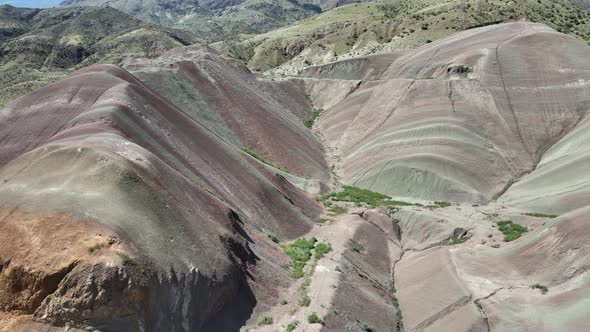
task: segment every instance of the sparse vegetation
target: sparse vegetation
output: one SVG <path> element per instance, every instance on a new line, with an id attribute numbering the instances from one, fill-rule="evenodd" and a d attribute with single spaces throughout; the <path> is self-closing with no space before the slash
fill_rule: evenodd
<path id="1" fill-rule="evenodd" d="M 546 294 L 548 291 L 548 287 L 545 286 L 541 284 L 537 283 L 531 286 L 532 289 L 538 289 L 540 290 L 542 294 Z"/>
<path id="2" fill-rule="evenodd" d="M 343 272 L 340 266 L 336 266 L 335 270 L 340 273 L 344 273 Z"/>
<path id="3" fill-rule="evenodd" d="M 517 239 L 524 233 L 529 230 L 525 227 L 514 223 L 510 220 L 505 220 L 503 221 L 498 221 L 497 224 L 499 226 L 499 230 L 504 234 L 504 242 L 509 242 L 513 241 Z"/>
<path id="4" fill-rule="evenodd" d="M 464 243 L 470 239 L 471 237 L 472 236 L 465 235 L 465 236 L 455 239 L 453 239 L 449 240 L 448 245 L 456 245 Z"/>
<path id="5" fill-rule="evenodd" d="M 275 234 L 271 233 L 267 233 L 267 237 L 273 242 L 275 243 L 279 243 L 279 239 L 278 238 Z"/>
<path id="6" fill-rule="evenodd" d="M 398 3 L 371 2 L 364 5 L 344 5 L 323 13 L 310 19 L 304 19 L 291 26 L 241 40 L 218 43 L 216 47 L 241 59 L 255 70 L 276 73 L 296 74 L 302 66 L 319 65 L 331 62 L 341 57 L 345 58 L 373 53 L 383 48 L 372 46 L 377 43 L 386 47 L 392 44 L 402 49 L 413 48 L 445 37 L 458 31 L 521 19 L 528 21 L 545 23 L 551 27 L 586 42 L 590 42 L 590 13 L 575 7 L 566 1 L 543 0 L 539 2 L 531 1 L 522 6 L 520 2 L 506 0 L 488 1 L 481 1 L 476 5 L 466 1 L 462 10 L 455 10 L 456 6 L 447 1 L 446 5 L 434 6 L 437 1 L 405 0 Z M 285 41 L 299 42 L 306 39 L 305 53 L 285 54 L 284 47 Z M 386 28 L 392 24 L 396 25 L 396 29 Z"/>
<path id="7" fill-rule="evenodd" d="M 396 4 L 385 3 L 377 5 L 377 9 L 383 12 L 384 17 L 390 19 L 395 18 L 399 13 L 399 5 Z"/>
<path id="8" fill-rule="evenodd" d="M 308 307 L 311 303 L 311 299 L 308 294 L 308 287 L 310 286 L 311 282 L 311 278 L 315 272 L 316 265 L 317 259 L 313 264 L 310 270 L 309 274 L 306 275 L 304 281 L 301 285 L 300 291 L 300 295 L 299 304 L 304 307 Z"/>
<path id="9" fill-rule="evenodd" d="M 314 220 L 315 223 L 322 224 L 327 222 L 331 220 L 330 219 L 322 218 L 318 218 Z"/>
<path id="10" fill-rule="evenodd" d="M 302 294 L 301 294 L 299 302 L 300 305 L 305 307 L 309 307 L 311 300 L 308 294 L 304 293 Z"/>
<path id="11" fill-rule="evenodd" d="M 450 202 L 444 201 L 435 201 L 434 204 L 438 205 L 440 207 L 448 207 L 452 205 Z"/>
<path id="12" fill-rule="evenodd" d="M 287 325 L 286 330 L 287 332 L 291 332 L 295 330 L 298 326 L 300 322 L 296 320 L 291 322 Z"/>
<path id="13" fill-rule="evenodd" d="M 276 166 L 269 161 L 263 158 L 254 152 L 246 148 L 242 148 L 242 151 L 246 153 L 252 157 L 265 164 L 272 167 L 280 170 L 286 173 L 290 173 L 289 171 L 283 168 L 279 167 Z"/>
<path id="14" fill-rule="evenodd" d="M 323 324 L 322 320 L 318 317 L 316 313 L 314 312 L 308 316 L 308 322 L 311 324 Z"/>
<path id="15" fill-rule="evenodd" d="M 537 213 L 525 213 L 523 214 L 531 217 L 546 218 L 555 218 L 559 216 L 557 215 L 549 214 Z"/>
<path id="16" fill-rule="evenodd" d="M 311 118 L 305 121 L 305 126 L 308 128 L 312 128 L 314 124 L 317 119 L 321 114 L 323 111 L 323 109 L 315 109 L 312 111 L 312 115 Z"/>
<path id="17" fill-rule="evenodd" d="M 88 248 L 88 252 L 90 253 L 94 253 L 94 252 L 99 250 L 105 247 L 105 244 L 103 243 L 98 243 Z"/>
<path id="18" fill-rule="evenodd" d="M 259 319 L 258 324 L 260 326 L 271 325 L 273 322 L 273 318 L 268 316 L 264 316 Z"/>
<path id="19" fill-rule="evenodd" d="M 280 303 L 282 305 L 284 305 L 288 304 L 288 301 L 284 299 L 282 299 Z"/>
<path id="20" fill-rule="evenodd" d="M 351 241 L 352 243 L 351 249 L 356 252 L 359 253 L 361 253 L 364 249 L 364 247 L 359 243 L 355 241 Z"/>
<path id="21" fill-rule="evenodd" d="M 332 205 L 328 210 L 336 215 L 338 215 L 346 213 L 348 210 L 348 208 L 343 206 L 336 205 Z"/>

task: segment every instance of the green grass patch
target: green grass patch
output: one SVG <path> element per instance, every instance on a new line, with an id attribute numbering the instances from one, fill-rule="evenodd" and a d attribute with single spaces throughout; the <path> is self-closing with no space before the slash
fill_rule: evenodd
<path id="1" fill-rule="evenodd" d="M 315 258 L 319 260 L 325 256 L 325 254 L 326 254 L 333 250 L 332 249 L 331 245 L 329 243 L 322 242 L 318 243 L 317 243 L 315 247 Z"/>
<path id="2" fill-rule="evenodd" d="M 287 325 L 286 330 L 287 332 L 291 332 L 295 330 L 298 326 L 300 323 L 300 322 L 296 320 L 291 322 Z"/>
<path id="3" fill-rule="evenodd" d="M 541 284 L 537 283 L 538 284 L 534 284 L 530 287 L 533 289 L 538 289 L 540 290 L 542 294 L 546 294 L 548 291 L 548 287 L 545 286 Z"/>
<path id="4" fill-rule="evenodd" d="M 346 213 L 348 210 L 348 208 L 346 207 L 335 205 L 333 205 L 328 209 L 329 211 L 334 213 L 334 214 L 338 215 Z"/>
<path id="5" fill-rule="evenodd" d="M 442 201 L 436 201 L 433 203 L 439 207 L 448 207 L 452 205 L 450 202 Z"/>
<path id="6" fill-rule="evenodd" d="M 517 239 L 524 233 L 528 231 L 528 229 L 522 225 L 516 224 L 509 220 L 502 221 L 498 221 L 497 224 L 499 226 L 499 230 L 504 234 L 504 242 L 509 242 L 513 241 Z"/>
<path id="7" fill-rule="evenodd" d="M 300 296 L 299 303 L 301 306 L 308 307 L 310 306 L 311 300 L 307 293 L 302 293 Z"/>
<path id="8" fill-rule="evenodd" d="M 463 236 L 463 237 L 456 239 L 449 240 L 448 245 L 456 245 L 464 243 L 472 237 L 469 236 Z"/>
<path id="9" fill-rule="evenodd" d="M 312 115 L 311 118 L 305 121 L 305 123 L 304 123 L 307 128 L 312 128 L 314 124 L 317 119 L 321 114 L 323 111 L 323 109 L 315 109 L 312 111 Z"/>
<path id="10" fill-rule="evenodd" d="M 316 313 L 314 312 L 308 316 L 308 323 L 313 324 L 323 324 L 322 320 L 318 317 Z"/>
<path id="11" fill-rule="evenodd" d="M 304 276 L 303 269 L 311 257 L 312 255 L 312 251 L 317 241 L 314 237 L 308 240 L 304 238 L 300 238 L 290 244 L 285 246 L 284 249 L 285 253 L 291 258 L 291 265 L 292 269 L 291 276 L 296 279 L 300 278 Z"/>
<path id="12" fill-rule="evenodd" d="M 357 187 L 347 186 L 343 186 L 341 191 L 328 193 L 323 195 L 318 198 L 318 201 L 322 202 L 326 206 L 332 206 L 331 201 L 338 202 L 348 202 L 355 203 L 355 205 L 362 205 L 362 204 L 374 207 L 381 206 L 408 206 L 416 204 L 400 201 L 392 200 L 390 196 Z"/>
<path id="13" fill-rule="evenodd" d="M 322 218 L 318 218 L 314 220 L 315 223 L 322 224 L 327 222 L 331 220 L 330 219 Z"/>
<path id="14" fill-rule="evenodd" d="M 276 166 L 269 161 L 263 158 L 254 152 L 246 148 L 242 148 L 242 151 L 246 153 L 252 157 L 265 164 L 272 167 L 280 170 L 286 173 L 290 173 L 289 171 L 283 168 L 279 167 Z"/>
<path id="15" fill-rule="evenodd" d="M 547 214 L 539 213 L 524 213 L 524 215 L 532 217 L 547 218 L 555 218 L 559 216 L 557 215 Z"/>
<path id="16" fill-rule="evenodd" d="M 259 319 L 258 324 L 260 326 L 271 325 L 273 322 L 273 318 L 268 316 L 264 316 Z"/>

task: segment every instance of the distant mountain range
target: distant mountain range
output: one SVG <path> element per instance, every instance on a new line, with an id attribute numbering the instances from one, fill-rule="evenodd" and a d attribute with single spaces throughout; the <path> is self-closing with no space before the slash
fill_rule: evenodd
<path id="1" fill-rule="evenodd" d="M 363 2 L 365 1 L 335 0 L 196 0 L 143 0 L 139 1 L 131 0 L 64 0 L 62 6 L 111 6 L 147 22 L 187 29 L 206 41 L 215 41 L 230 38 L 234 38 L 239 34 L 258 34 L 293 23 L 301 19 L 312 16 L 341 5 L 354 2 Z"/>

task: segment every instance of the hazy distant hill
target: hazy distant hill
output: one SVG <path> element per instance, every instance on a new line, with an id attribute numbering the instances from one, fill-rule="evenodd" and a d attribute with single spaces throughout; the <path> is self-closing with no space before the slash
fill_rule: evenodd
<path id="1" fill-rule="evenodd" d="M 197 34 L 202 38 L 212 41 L 235 37 L 238 33 L 255 34 L 264 32 L 293 23 L 298 20 L 321 13 L 324 10 L 328 10 L 340 5 L 352 2 L 362 2 L 364 1 L 336 0 L 202 0 L 145 0 L 141 1 L 127 0 L 64 0 L 62 6 L 110 6 L 121 10 L 135 17 L 145 21 L 170 26 L 176 26 L 187 29 Z"/>
<path id="2" fill-rule="evenodd" d="M 115 63 L 131 54 L 151 56 L 174 47 L 194 42 L 189 37 L 182 37 L 179 32 L 145 24 L 116 9 L 84 7 L 69 8 L 35 9 L 16 8 L 8 5 L 0 6 L 0 74 L 0 105 L 16 96 L 63 76 L 71 69 L 98 62 Z"/>

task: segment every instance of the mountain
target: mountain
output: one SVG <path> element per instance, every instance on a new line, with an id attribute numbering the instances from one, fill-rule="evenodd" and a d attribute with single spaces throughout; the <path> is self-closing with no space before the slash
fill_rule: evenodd
<path id="1" fill-rule="evenodd" d="M 193 42 L 188 35 L 184 33 L 145 24 L 115 9 L 82 7 L 76 8 L 34 9 L 17 8 L 5 5 L 0 7 L 0 71 L 3 75 L 0 79 L 0 106 L 23 93 L 44 85 L 67 74 L 69 70 L 97 62 L 108 63 L 116 63 L 130 54 L 155 55 L 165 50 Z"/>
<path id="2" fill-rule="evenodd" d="M 230 0 L 218 1 L 208 0 L 204 1 L 188 0 L 147 0 L 141 1 L 119 0 L 64 0 L 62 6 L 110 6 L 116 8 L 144 21 L 162 25 L 176 27 L 190 30 L 205 40 L 210 41 L 233 39 L 239 34 L 257 34 L 290 24 L 302 19 L 353 1 L 331 0 Z"/>
<path id="3" fill-rule="evenodd" d="M 590 47 L 584 42 L 539 23 L 514 22 L 471 28 L 414 48 L 307 68 L 305 76 L 267 79 L 250 71 L 243 63 L 202 44 L 174 48 L 152 57 L 128 57 L 116 65 L 94 64 L 15 100 L 0 111 L 0 263 L 0 331 L 89 331 L 237 331 L 241 330 L 342 331 L 586 331 L 589 323 L 590 209 L 588 205 L 588 112 L 590 108 Z"/>
<path id="4" fill-rule="evenodd" d="M 269 71 L 269 75 L 294 75 L 308 67 L 370 54 L 393 52 L 399 50 L 415 48 L 459 31 L 501 22 L 523 20 L 544 23 L 561 32 L 569 34 L 586 42 L 590 41 L 590 13 L 563 1 L 533 0 L 503 1 L 456 0 L 436 1 L 401 0 L 397 2 L 354 4 L 343 6 L 301 21 L 297 24 L 256 36 L 245 37 L 238 41 L 225 41 L 213 44 L 215 48 L 240 59 L 255 71 Z"/>

